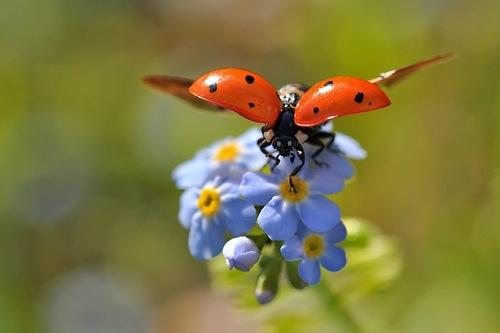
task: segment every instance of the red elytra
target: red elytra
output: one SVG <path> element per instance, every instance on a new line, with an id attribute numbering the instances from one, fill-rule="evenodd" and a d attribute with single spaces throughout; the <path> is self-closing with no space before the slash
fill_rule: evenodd
<path id="1" fill-rule="evenodd" d="M 236 68 L 224 68 L 209 72 L 194 81 L 190 87 L 189 92 L 197 97 L 210 103 L 235 112 L 249 120 L 263 124 L 270 124 L 274 123 L 279 115 L 281 108 L 281 102 L 276 93 L 276 90 L 272 84 L 259 75 L 247 70 Z"/>
<path id="2" fill-rule="evenodd" d="M 276 93 L 274 86 L 259 75 L 247 70 L 235 68 L 223 68 L 206 73 L 196 80 L 189 88 L 189 92 L 195 96 L 214 105 L 233 111 L 248 119 L 259 123 L 273 125 L 278 118 L 281 108 L 281 102 Z M 340 76 L 323 80 L 312 87 L 303 95 L 296 107 L 294 120 L 298 126 L 311 127 L 319 125 L 330 119 L 351 114 L 375 110 L 390 105 L 390 101 L 384 92 L 376 85 L 365 80 L 357 78 Z"/>
<path id="3" fill-rule="evenodd" d="M 295 109 L 294 121 L 298 126 L 309 127 L 320 125 L 328 120 L 342 116 L 375 110 L 385 107 L 391 104 L 390 100 L 384 92 L 376 85 L 365 80 L 353 77 L 342 76 L 338 76 L 321 81 L 310 88 L 302 97 L 299 101 Z"/>

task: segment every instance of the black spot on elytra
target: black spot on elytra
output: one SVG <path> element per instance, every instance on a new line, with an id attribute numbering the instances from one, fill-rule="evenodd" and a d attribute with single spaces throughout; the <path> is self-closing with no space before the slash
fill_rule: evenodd
<path id="1" fill-rule="evenodd" d="M 212 94 L 213 93 L 217 90 L 217 84 L 215 83 L 213 83 L 209 85 L 209 90 Z"/>
<path id="2" fill-rule="evenodd" d="M 361 104 L 364 98 L 364 94 L 361 92 L 359 92 L 355 95 L 354 100 L 355 102 L 359 104 L 360 102 Z"/>
<path id="3" fill-rule="evenodd" d="M 314 107 L 313 112 L 315 114 L 316 114 L 321 110 L 317 107 Z"/>
<path id="4" fill-rule="evenodd" d="M 246 75 L 245 77 L 245 81 L 249 84 L 252 84 L 255 80 L 255 78 L 254 77 L 250 75 Z"/>
<path id="5" fill-rule="evenodd" d="M 371 100 L 368 104 L 370 107 L 372 104 Z"/>
<path id="6" fill-rule="evenodd" d="M 327 81 L 324 85 L 324 87 L 331 86 L 333 85 L 333 81 Z"/>
<path id="7" fill-rule="evenodd" d="M 248 104 L 250 108 L 254 108 L 255 106 L 255 104 L 251 102 L 248 103 Z"/>

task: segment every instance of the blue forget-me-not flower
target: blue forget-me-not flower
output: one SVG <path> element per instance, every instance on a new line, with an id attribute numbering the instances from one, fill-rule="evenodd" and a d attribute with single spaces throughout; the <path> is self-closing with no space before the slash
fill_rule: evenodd
<path id="1" fill-rule="evenodd" d="M 234 236 L 240 236 L 247 232 L 255 225 L 256 213 L 254 206 L 240 197 L 238 189 L 238 185 L 230 182 L 225 182 L 223 178 L 218 177 L 213 180 L 208 181 L 205 185 L 200 188 L 192 188 L 187 190 L 181 195 L 180 202 L 179 220 L 184 227 L 189 229 L 189 235 L 188 244 L 191 255 L 196 258 L 202 260 L 210 259 L 220 253 L 225 243 L 225 233 L 228 232 Z"/>
<path id="2" fill-rule="evenodd" d="M 183 189 L 202 186 L 208 180 L 217 176 L 221 176 L 238 182 L 243 173 L 249 170 L 259 170 L 265 165 L 267 160 L 256 144 L 257 139 L 262 136 L 261 130 L 253 128 L 236 138 L 228 138 L 221 140 L 202 150 L 197 153 L 194 158 L 179 165 L 173 172 L 173 178 L 178 188 Z"/>
<path id="3" fill-rule="evenodd" d="M 285 241 L 281 248 L 281 252 L 286 261 L 301 260 L 298 269 L 300 278 L 307 284 L 315 284 L 319 282 L 320 276 L 320 265 L 330 271 L 337 271 L 343 268 L 346 263 L 346 258 L 345 251 L 336 244 L 346 239 L 346 228 L 341 221 L 335 227 L 328 231 L 323 233 L 319 233 L 313 232 L 302 225 L 299 226 L 296 234 Z"/>
<path id="4" fill-rule="evenodd" d="M 294 235 L 300 222 L 304 224 L 310 229 L 316 232 L 324 232 L 333 228 L 340 220 L 340 212 L 338 206 L 325 196 L 338 192 L 344 187 L 346 172 L 344 168 L 331 165 L 324 167 L 312 167 L 306 166 L 293 178 L 294 190 L 290 185 L 288 176 L 292 167 L 300 162 L 296 159 L 292 164 L 286 160 L 279 165 L 272 174 L 249 172 L 243 176 L 240 188 L 242 196 L 257 206 L 264 206 L 257 219 L 259 225 L 271 240 L 285 240 Z M 312 157 L 306 155 L 306 161 Z"/>

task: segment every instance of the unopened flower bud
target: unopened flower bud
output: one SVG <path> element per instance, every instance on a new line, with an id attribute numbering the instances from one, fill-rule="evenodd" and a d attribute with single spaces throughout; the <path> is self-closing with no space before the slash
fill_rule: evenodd
<path id="1" fill-rule="evenodd" d="M 256 290 L 256 298 L 259 304 L 263 305 L 266 304 L 270 303 L 275 298 L 276 294 L 274 291 L 266 289 L 259 288 L 257 289 Z"/>
<path id="2" fill-rule="evenodd" d="M 270 303 L 274 299 L 277 294 L 279 285 L 279 279 L 281 271 L 282 261 L 275 257 L 265 257 L 260 261 L 261 271 L 257 279 L 255 291 L 256 298 L 259 304 L 265 304 Z"/>
<path id="3" fill-rule="evenodd" d="M 254 242 L 246 237 L 242 236 L 229 240 L 224 246 L 223 251 L 222 251 L 229 269 L 235 268 L 241 271 L 249 271 L 258 260 L 259 260 L 260 254 L 258 249 Z"/>

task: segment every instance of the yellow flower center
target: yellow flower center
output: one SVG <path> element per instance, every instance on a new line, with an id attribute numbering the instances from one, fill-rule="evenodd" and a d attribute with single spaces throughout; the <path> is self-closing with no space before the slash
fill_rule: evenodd
<path id="1" fill-rule="evenodd" d="M 319 256 L 323 253 L 325 246 L 324 240 L 323 237 L 317 234 L 310 234 L 304 239 L 303 244 L 303 250 L 307 257 L 311 258 L 315 258 Z"/>
<path id="2" fill-rule="evenodd" d="M 303 180 L 298 177 L 294 176 L 292 179 L 293 187 L 290 185 L 288 176 L 280 185 L 280 189 L 281 195 L 286 201 L 294 202 L 299 202 L 305 198 L 308 194 L 308 186 L 307 182 Z"/>
<path id="3" fill-rule="evenodd" d="M 201 192 L 197 203 L 198 207 L 204 216 L 211 217 L 215 215 L 219 211 L 220 207 L 220 196 L 219 192 L 215 189 L 211 188 L 204 188 Z"/>
<path id="4" fill-rule="evenodd" d="M 229 162 L 235 160 L 239 153 L 239 147 L 236 142 L 227 142 L 229 143 L 222 144 L 219 148 L 215 153 L 214 157 L 216 161 L 223 162 Z"/>

